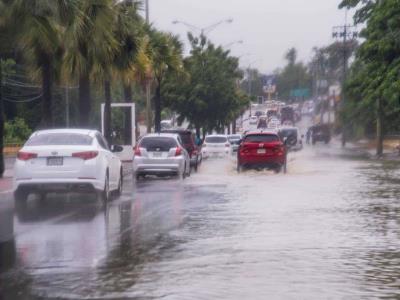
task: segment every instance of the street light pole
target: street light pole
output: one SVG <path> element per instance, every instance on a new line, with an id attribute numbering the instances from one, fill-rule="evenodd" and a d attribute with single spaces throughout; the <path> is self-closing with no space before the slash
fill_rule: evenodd
<path id="1" fill-rule="evenodd" d="M 172 23 L 176 25 L 176 24 L 180 24 L 184 25 L 192 30 L 194 30 L 198 31 L 201 35 L 201 36 L 205 36 L 208 34 L 220 25 L 224 24 L 225 23 L 232 23 L 233 21 L 233 19 L 232 18 L 228 19 L 222 20 L 211 25 L 206 27 L 201 28 L 192 24 L 183 21 L 175 20 Z"/>

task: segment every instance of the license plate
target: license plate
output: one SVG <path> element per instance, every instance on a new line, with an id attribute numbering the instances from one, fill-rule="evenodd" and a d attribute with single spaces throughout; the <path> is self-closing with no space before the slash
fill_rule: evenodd
<path id="1" fill-rule="evenodd" d="M 162 155 L 162 153 L 160 152 L 154 152 L 153 155 L 153 157 L 161 157 Z"/>
<path id="2" fill-rule="evenodd" d="M 258 149 L 257 152 L 257 154 L 266 154 L 266 152 L 267 154 L 266 149 Z"/>
<path id="3" fill-rule="evenodd" d="M 63 157 L 50 157 L 48 158 L 47 159 L 47 165 L 50 166 L 59 166 L 63 165 Z"/>

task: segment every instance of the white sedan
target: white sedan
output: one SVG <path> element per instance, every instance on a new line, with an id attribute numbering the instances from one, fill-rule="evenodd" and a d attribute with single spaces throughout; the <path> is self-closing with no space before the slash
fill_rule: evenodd
<path id="1" fill-rule="evenodd" d="M 38 193 L 42 195 L 51 192 L 96 192 L 103 201 L 109 201 L 111 191 L 121 192 L 123 176 L 121 160 L 113 153 L 122 151 L 122 146 L 114 146 L 110 149 L 105 139 L 98 131 L 81 129 L 54 129 L 34 132 L 18 153 L 14 168 L 13 190 L 16 201 L 25 201 L 30 193 Z"/>
<path id="2" fill-rule="evenodd" d="M 216 157 L 226 156 L 230 154 L 232 150 L 232 147 L 226 135 L 208 135 L 207 137 L 206 135 L 204 142 L 202 146 L 202 154 L 203 158 Z"/>

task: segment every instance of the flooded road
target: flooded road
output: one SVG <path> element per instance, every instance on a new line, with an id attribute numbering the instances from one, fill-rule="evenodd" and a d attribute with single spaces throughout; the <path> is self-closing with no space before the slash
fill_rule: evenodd
<path id="1" fill-rule="evenodd" d="M 1 254 L 0 292 L 4 299 L 327 299 L 349 299 L 400 298 L 400 167 L 398 163 L 367 160 L 348 150 L 343 150 L 335 143 L 329 146 L 319 145 L 289 155 L 288 175 L 252 171 L 236 174 L 234 159 L 205 161 L 198 172 L 183 182 L 176 180 L 155 180 L 139 181 L 135 187 L 130 180 L 126 180 L 123 195 L 105 208 L 86 196 L 68 198 L 51 196 L 45 202 L 31 201 L 27 207 L 16 207 L 14 213 L 14 241 L 2 244 Z M 12 201 L 11 195 L 2 196 L 2 201 Z"/>

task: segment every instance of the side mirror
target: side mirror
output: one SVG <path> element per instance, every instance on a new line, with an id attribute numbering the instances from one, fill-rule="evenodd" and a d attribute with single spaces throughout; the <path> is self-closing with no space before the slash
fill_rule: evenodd
<path id="1" fill-rule="evenodd" d="M 123 151 L 123 147 L 119 145 L 112 145 L 111 148 L 111 152 L 115 153 L 119 153 Z"/>

